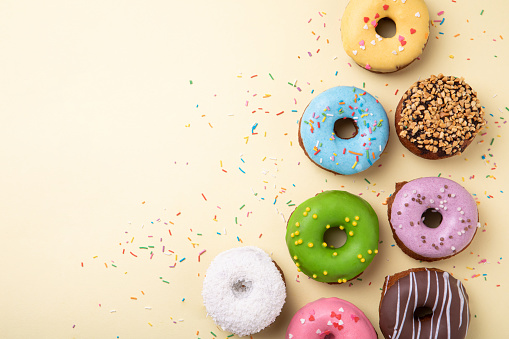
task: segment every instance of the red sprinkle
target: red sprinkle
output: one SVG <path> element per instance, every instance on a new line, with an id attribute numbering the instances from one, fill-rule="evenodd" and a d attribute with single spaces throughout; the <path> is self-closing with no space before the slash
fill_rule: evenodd
<path id="1" fill-rule="evenodd" d="M 385 4 L 384 6 L 383 4 L 383 9 L 386 10 L 389 8 L 389 5 Z"/>

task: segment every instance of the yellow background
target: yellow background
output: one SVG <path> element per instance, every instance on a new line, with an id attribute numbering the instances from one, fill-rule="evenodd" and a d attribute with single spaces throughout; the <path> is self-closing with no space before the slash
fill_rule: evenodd
<path id="1" fill-rule="evenodd" d="M 427 0 L 432 21 L 446 19 L 432 27 L 430 40 L 420 60 L 394 74 L 373 74 L 354 65 L 341 47 L 340 20 L 347 1 L 262 1 L 228 0 L 215 1 L 51 0 L 5 0 L 0 2 L 0 247 L 2 251 L 0 289 L 0 338 L 213 338 L 212 331 L 220 338 L 230 335 L 217 328 L 202 306 L 201 285 L 208 265 L 217 253 L 236 246 L 255 245 L 269 252 L 285 272 L 288 296 L 281 315 L 271 327 L 253 338 L 283 338 L 290 319 L 299 308 L 316 298 L 335 296 L 349 300 L 362 309 L 378 331 L 378 305 L 384 276 L 416 266 L 436 267 L 447 270 L 463 282 L 470 297 L 472 319 L 468 338 L 500 338 L 508 329 L 507 219 L 507 111 L 508 5 L 506 1 Z M 373 168 L 354 176 L 335 176 L 310 163 L 297 143 L 297 123 L 306 105 L 317 93 L 336 85 L 355 85 L 379 97 L 393 123 L 394 110 L 402 94 L 415 80 L 439 73 L 464 77 L 476 91 L 486 109 L 488 125 L 463 155 L 440 161 L 427 161 L 411 155 L 392 133 L 384 156 Z M 344 189 L 360 195 L 372 204 L 380 219 L 380 254 L 354 285 L 331 286 L 311 281 L 296 271 L 284 243 L 285 222 L 296 205 L 324 189 Z M 482 226 L 468 250 L 450 259 L 432 264 L 422 264 L 404 255 L 394 243 L 387 220 L 385 200 L 393 190 L 395 182 L 440 174 L 460 183 L 477 198 Z"/>

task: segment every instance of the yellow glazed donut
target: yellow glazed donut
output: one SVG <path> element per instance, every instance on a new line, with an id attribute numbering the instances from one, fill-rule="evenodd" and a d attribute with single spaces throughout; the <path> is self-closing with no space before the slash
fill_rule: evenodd
<path id="1" fill-rule="evenodd" d="M 350 0 L 342 17 L 341 29 L 343 45 L 346 52 L 357 64 L 366 69 L 375 72 L 393 72 L 408 65 L 420 55 L 426 44 L 429 36 L 429 15 L 427 7 L 423 0 Z M 384 18 L 390 19 L 395 23 L 396 29 L 395 35 L 389 38 L 384 38 L 376 32 L 379 21 Z"/>

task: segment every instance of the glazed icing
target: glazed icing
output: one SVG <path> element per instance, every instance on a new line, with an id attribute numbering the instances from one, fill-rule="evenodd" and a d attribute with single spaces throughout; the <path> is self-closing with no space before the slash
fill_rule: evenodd
<path id="1" fill-rule="evenodd" d="M 470 320 L 469 299 L 461 282 L 453 277 L 447 272 L 427 268 L 409 270 L 407 275 L 400 278 L 386 290 L 383 294 L 380 306 L 379 319 L 380 328 L 385 338 L 398 339 L 408 339 L 429 338 L 438 339 L 442 338 L 457 339 L 464 339 L 467 335 Z M 415 310 L 421 307 L 428 307 L 432 312 L 431 316 L 420 318 L 414 315 Z M 386 287 L 390 277 L 386 277 Z"/>
<path id="2" fill-rule="evenodd" d="M 288 222 L 286 237 L 286 241 L 291 257 L 299 271 L 320 282 L 337 283 L 343 283 L 356 277 L 366 269 L 378 252 L 379 226 L 377 215 L 371 206 L 364 199 L 344 191 L 333 190 L 320 193 L 299 205 L 292 214 Z M 338 248 L 328 246 L 323 239 L 325 231 L 333 226 L 344 230 L 347 235 L 346 243 Z"/>
<path id="3" fill-rule="evenodd" d="M 378 100 L 368 93 L 356 87 L 339 86 L 327 90 L 321 93 L 312 100 L 304 112 L 300 122 L 299 134 L 303 149 L 310 159 L 319 166 L 333 172 L 346 175 L 358 173 L 372 166 L 378 159 L 385 148 L 389 135 L 389 124 L 385 110 Z M 345 139 L 337 137 L 334 132 L 334 124 L 339 119 L 353 119 L 357 128 L 357 133 L 353 138 Z"/>
<path id="4" fill-rule="evenodd" d="M 421 54 L 427 42 L 429 35 L 429 13 L 424 0 L 350 0 L 343 14 L 341 27 L 343 46 L 347 54 L 360 66 L 369 70 L 379 72 L 392 72 L 409 64 Z M 376 29 L 379 20 L 386 17 L 392 19 L 396 25 L 396 34 L 390 38 L 384 38 L 377 34 Z"/>
<path id="5" fill-rule="evenodd" d="M 308 339 L 313 338 L 322 339 L 328 336 L 332 338 L 357 339 L 376 339 L 377 335 L 371 323 L 361 310 L 351 303 L 341 299 L 333 297 L 334 298 L 322 298 L 309 303 L 296 312 L 289 325 L 286 334 L 286 339 Z"/>
<path id="6" fill-rule="evenodd" d="M 207 312 L 222 329 L 240 336 L 250 335 L 258 332 L 273 323 L 284 305 L 286 296 L 286 287 L 282 275 L 268 254 L 259 248 L 250 246 L 226 250 L 215 257 L 207 270 L 203 285 L 202 295 Z"/>
<path id="7" fill-rule="evenodd" d="M 476 203 L 468 191 L 454 181 L 439 177 L 426 177 L 413 180 L 403 185 L 396 194 L 391 209 L 390 223 L 393 230 L 401 242 L 411 251 L 423 257 L 432 258 L 438 258 L 450 256 L 460 252 L 470 243 L 476 232 L 478 221 L 478 212 Z M 421 216 L 429 207 L 439 211 L 443 218 L 441 224 L 436 228 L 429 228 L 421 220 Z"/>

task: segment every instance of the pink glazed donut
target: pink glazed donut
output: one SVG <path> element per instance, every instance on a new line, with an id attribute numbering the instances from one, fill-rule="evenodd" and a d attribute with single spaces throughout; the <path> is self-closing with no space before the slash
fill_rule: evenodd
<path id="1" fill-rule="evenodd" d="M 333 297 L 331 298 L 322 298 L 309 303 L 296 312 L 289 325 L 286 334 L 286 339 L 330 339 L 334 338 L 351 339 L 376 339 L 377 335 L 371 323 L 361 310 L 351 303 L 338 298 Z"/>
<path id="2" fill-rule="evenodd" d="M 477 205 L 470 193 L 459 184 L 451 180 L 439 177 L 426 177 L 396 184 L 396 191 L 388 200 L 388 215 L 394 238 L 399 247 L 408 255 L 415 259 L 425 261 L 434 261 L 444 259 L 457 254 L 466 248 L 471 242 L 479 225 Z M 425 213 L 440 213 L 435 215 L 436 222 L 433 228 L 426 224 Z"/>

